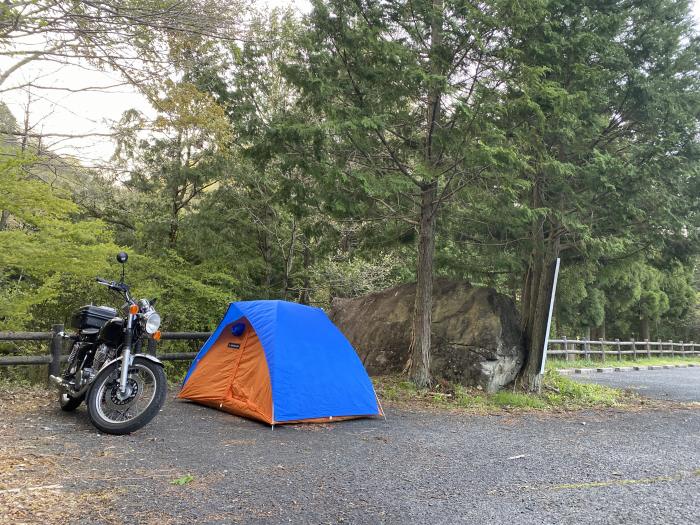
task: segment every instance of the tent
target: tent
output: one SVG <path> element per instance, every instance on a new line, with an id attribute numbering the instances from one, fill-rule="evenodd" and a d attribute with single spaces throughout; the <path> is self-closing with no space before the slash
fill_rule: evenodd
<path id="1" fill-rule="evenodd" d="M 222 321 L 200 350 L 189 369 L 178 397 L 271 424 L 298 422 L 316 422 L 367 416 L 382 415 L 372 383 L 351 344 L 321 309 L 283 301 L 265 301 L 232 302 Z"/>

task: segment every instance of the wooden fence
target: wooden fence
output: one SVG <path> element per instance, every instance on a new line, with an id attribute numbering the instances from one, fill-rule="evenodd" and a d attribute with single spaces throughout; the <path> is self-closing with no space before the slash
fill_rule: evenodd
<path id="1" fill-rule="evenodd" d="M 7 341 L 48 341 L 49 355 L 0 355 L 0 366 L 33 365 L 48 365 L 48 375 L 60 375 L 60 363 L 66 361 L 68 356 L 63 350 L 69 348 L 70 344 L 75 338 L 75 334 L 65 332 L 62 324 L 52 325 L 52 330 L 48 332 L 0 332 L 0 342 Z M 191 360 L 196 356 L 196 352 L 157 353 L 158 347 L 165 341 L 183 340 L 188 341 L 204 341 L 210 336 L 212 332 L 163 332 L 161 338 L 161 344 L 150 338 L 143 341 L 149 354 L 153 355 L 164 361 L 186 361 Z"/>
<path id="2" fill-rule="evenodd" d="M 572 360 L 581 357 L 585 359 L 596 358 L 603 362 L 610 359 L 622 360 L 624 356 L 633 358 L 659 356 L 659 357 L 694 356 L 700 355 L 700 345 L 692 341 L 687 343 L 683 341 L 675 342 L 671 340 L 667 341 L 632 340 L 628 341 L 614 340 L 592 340 L 570 339 L 564 337 L 560 339 L 550 339 L 547 353 L 547 357 L 562 357 L 568 360 Z"/>
<path id="3" fill-rule="evenodd" d="M 659 356 L 700 356 L 700 344 L 694 342 L 654 341 L 621 341 L 617 339 L 612 341 L 569 339 L 564 337 L 560 339 L 549 339 L 548 357 L 562 357 L 568 360 L 573 360 L 581 357 L 585 359 L 596 358 L 603 362 L 609 359 L 622 360 L 624 356 L 633 358 Z M 71 346 L 65 342 L 74 340 L 75 334 L 65 333 L 63 324 L 55 324 L 50 332 L 0 332 L 0 341 L 47 341 L 50 353 L 46 355 L 0 355 L 0 366 L 33 365 L 48 365 L 48 374 L 53 375 L 60 375 L 60 363 L 68 359 L 63 349 Z M 194 352 L 157 353 L 158 348 L 163 342 L 180 340 L 191 341 L 205 341 L 212 332 L 163 332 L 160 344 L 150 338 L 145 340 L 147 352 L 164 361 L 190 361 L 196 356 Z"/>

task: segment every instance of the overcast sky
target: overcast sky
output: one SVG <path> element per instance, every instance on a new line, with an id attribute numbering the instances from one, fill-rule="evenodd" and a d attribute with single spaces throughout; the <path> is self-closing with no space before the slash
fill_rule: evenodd
<path id="1" fill-rule="evenodd" d="M 133 108 L 152 114 L 152 110 L 144 98 L 130 86 L 121 86 L 102 91 L 72 93 L 68 91 L 44 90 L 33 89 L 30 122 L 36 133 L 62 133 L 77 134 L 108 133 L 113 122 L 119 120 L 125 110 Z M 18 85 L 31 81 L 39 85 L 79 89 L 89 86 L 108 86 L 124 82 L 117 74 L 73 66 L 62 66 L 52 63 L 36 62 L 21 69 L 9 78 L 7 85 Z M 85 165 L 101 165 L 110 158 L 115 146 L 108 137 L 95 137 L 88 139 L 50 139 L 54 151 L 78 156 Z M 0 99 L 8 105 L 18 121 L 22 121 L 28 93 L 22 89 L 0 93 Z M 296 9 L 308 10 L 308 2 L 304 0 L 269 0 L 263 3 L 270 5 L 294 5 Z M 700 25 L 700 0 L 694 0 L 694 11 L 696 19 Z M 5 57 L 0 57 L 0 71 L 6 68 L 10 61 Z"/>

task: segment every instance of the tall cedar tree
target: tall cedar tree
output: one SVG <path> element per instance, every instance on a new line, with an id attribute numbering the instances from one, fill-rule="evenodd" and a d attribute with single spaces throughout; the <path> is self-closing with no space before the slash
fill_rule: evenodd
<path id="1" fill-rule="evenodd" d="M 307 20 L 308 28 L 300 37 L 298 58 L 286 68 L 287 78 L 300 89 L 299 105 L 316 118 L 301 121 L 288 120 L 275 134 L 292 145 L 299 137 L 306 138 L 320 166 L 317 172 L 342 201 L 342 194 L 359 188 L 372 205 L 364 208 L 362 219 L 404 220 L 417 231 L 416 289 L 411 353 L 407 367 L 411 379 L 421 388 L 430 384 L 432 286 L 437 216 L 444 203 L 471 184 L 494 187 L 515 159 L 503 145 L 506 137 L 495 124 L 505 113 L 502 96 L 506 34 L 501 31 L 503 6 L 479 5 L 457 0 L 365 1 L 319 0 Z M 508 16 L 522 9 L 512 2 Z"/>
<path id="2" fill-rule="evenodd" d="M 686 198 L 698 173 L 698 120 L 700 105 L 699 46 L 686 0 L 554 0 L 547 3 L 547 14 L 537 25 L 515 27 L 512 37 L 516 50 L 512 71 L 519 83 L 509 85 L 510 108 L 519 108 L 509 115 L 509 135 L 520 150 L 528 166 L 520 174 L 530 184 L 519 204 L 532 210 L 527 242 L 521 245 L 523 258 L 527 261 L 522 294 L 522 316 L 529 358 L 520 377 L 525 388 L 539 390 L 539 356 L 544 342 L 549 290 L 548 268 L 560 254 L 566 262 L 593 261 L 603 265 L 644 252 L 688 251 L 697 237 L 696 199 Z"/>

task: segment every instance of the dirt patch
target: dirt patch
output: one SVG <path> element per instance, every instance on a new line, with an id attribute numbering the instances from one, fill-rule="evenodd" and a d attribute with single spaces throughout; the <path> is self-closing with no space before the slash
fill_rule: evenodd
<path id="1" fill-rule="evenodd" d="M 0 389 L 0 410 L 5 416 L 0 427 L 0 523 L 57 524 L 73 523 L 80 520 L 119 523 L 112 511 L 114 493 L 101 490 L 76 490 L 72 485 L 75 480 L 70 474 L 73 461 L 80 459 L 70 443 L 66 443 L 63 454 L 57 454 L 51 449 L 56 437 L 48 434 L 49 425 L 42 423 L 42 415 L 55 400 L 53 391 L 37 387 L 2 385 Z M 39 435 L 27 435 L 24 431 L 24 426 L 32 426 L 40 431 Z"/>
<path id="2" fill-rule="evenodd" d="M 27 413 L 27 412 L 49 406 L 53 402 L 55 402 L 55 391 L 37 385 L 19 384 L 0 382 L 0 411 L 5 414 Z"/>

